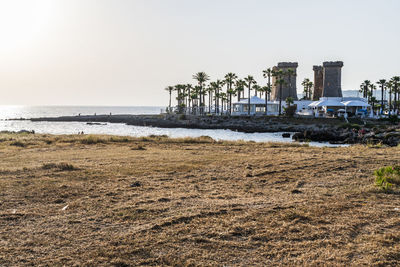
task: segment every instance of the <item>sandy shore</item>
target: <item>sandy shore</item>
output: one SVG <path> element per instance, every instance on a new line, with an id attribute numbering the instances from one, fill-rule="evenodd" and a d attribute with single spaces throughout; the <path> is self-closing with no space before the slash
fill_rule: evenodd
<path id="1" fill-rule="evenodd" d="M 400 165 L 399 148 L 374 148 L 360 145 L 338 148 L 319 148 L 297 145 L 233 142 L 215 142 L 209 139 L 170 139 L 163 137 L 130 138 L 103 136 L 60 136 L 21 134 L 1 134 L 0 139 L 0 226 L 0 265 L 9 266 L 38 265 L 113 265 L 118 266 L 149 265 L 238 266 L 261 265 L 400 265 L 400 249 L 400 194 L 384 194 L 374 186 L 373 169 L 387 165 Z"/>

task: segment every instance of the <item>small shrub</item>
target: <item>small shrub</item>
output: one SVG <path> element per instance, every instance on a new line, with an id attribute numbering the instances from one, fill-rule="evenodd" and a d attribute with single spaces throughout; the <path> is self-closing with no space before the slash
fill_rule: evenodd
<path id="1" fill-rule="evenodd" d="M 383 167 L 379 169 L 374 171 L 375 178 L 375 182 L 376 186 L 377 186 L 386 192 L 391 190 L 395 187 L 399 187 L 400 185 L 400 166 L 392 167 L 393 166 L 389 166 L 387 167 Z"/>
<path id="2" fill-rule="evenodd" d="M 85 144 L 92 144 L 105 143 L 105 140 L 95 136 L 90 135 L 80 141 L 82 142 L 80 143 Z"/>
<path id="3" fill-rule="evenodd" d="M 70 171 L 78 169 L 76 168 L 71 164 L 65 163 L 57 163 L 59 164 L 51 163 L 47 163 L 42 165 L 42 169 L 47 169 L 45 170 L 52 169 L 57 169 L 61 171 Z"/>
<path id="4" fill-rule="evenodd" d="M 343 129 L 354 129 L 358 130 L 361 129 L 361 126 L 357 124 L 353 123 L 342 123 L 344 124 L 340 124 L 338 128 Z"/>
<path id="5" fill-rule="evenodd" d="M 145 147 L 141 145 L 136 145 L 138 146 L 131 147 L 131 150 L 146 150 L 146 148 Z"/>
<path id="6" fill-rule="evenodd" d="M 9 144 L 12 146 L 23 147 L 27 146 L 26 145 L 26 144 L 20 141 L 15 141 Z"/>

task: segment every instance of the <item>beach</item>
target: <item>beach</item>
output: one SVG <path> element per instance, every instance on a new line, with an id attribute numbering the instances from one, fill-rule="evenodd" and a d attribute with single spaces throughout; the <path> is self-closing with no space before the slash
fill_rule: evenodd
<path id="1" fill-rule="evenodd" d="M 374 185 L 373 171 L 384 166 L 400 165 L 399 147 L 369 146 L 354 145 L 349 147 L 321 148 L 301 144 L 261 143 L 237 141 L 215 141 L 208 137 L 172 139 L 164 136 L 134 137 L 88 135 L 56 135 L 2 133 L 0 137 L 0 185 L 2 189 L 0 197 L 0 220 L 1 228 L 0 265 L 109 265 L 120 266 L 141 265 L 185 266 L 309 265 L 327 264 L 352 265 L 399 265 L 400 194 L 386 194 Z"/>

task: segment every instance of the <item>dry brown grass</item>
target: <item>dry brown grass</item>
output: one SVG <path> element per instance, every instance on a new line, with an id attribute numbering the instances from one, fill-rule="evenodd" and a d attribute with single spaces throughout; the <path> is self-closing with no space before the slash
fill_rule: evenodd
<path id="1" fill-rule="evenodd" d="M 383 166 L 400 164 L 399 148 L 370 148 L 362 145 L 345 148 L 318 148 L 295 145 L 236 142 L 216 142 L 205 137 L 198 139 L 169 139 L 164 137 L 131 138 L 103 136 L 65 136 L 0 134 L 0 265 L 9 266 L 33 265 L 96 265 L 128 266 L 133 265 L 237 266 L 260 265 L 400 265 L 400 194 L 385 194 L 374 188 L 373 170 Z"/>

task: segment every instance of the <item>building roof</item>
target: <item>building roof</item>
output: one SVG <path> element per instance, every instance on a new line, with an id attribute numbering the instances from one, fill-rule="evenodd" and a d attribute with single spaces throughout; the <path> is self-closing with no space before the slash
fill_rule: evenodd
<path id="1" fill-rule="evenodd" d="M 320 101 L 315 101 L 308 105 L 310 107 L 322 107 L 324 106 L 329 107 L 327 106 L 336 107 L 340 107 L 344 106 L 349 107 L 370 107 L 371 105 L 366 102 L 365 102 L 363 98 L 345 98 L 331 97 L 333 98 L 328 97 L 324 97 L 319 100 Z"/>
<path id="2" fill-rule="evenodd" d="M 317 107 L 330 106 L 337 107 L 346 106 L 343 103 L 335 99 L 323 99 L 325 100 L 321 100 L 313 102 L 310 104 L 308 105 L 311 107 Z"/>
<path id="3" fill-rule="evenodd" d="M 256 96 L 252 96 L 250 99 L 250 104 L 253 105 L 251 104 L 256 104 L 265 105 L 265 99 L 260 98 Z M 239 104 L 248 105 L 248 98 L 244 98 L 246 99 L 242 99 L 238 102 L 232 103 L 235 104 Z M 275 104 L 277 103 L 273 102 L 268 101 L 268 104 Z"/>
<path id="4" fill-rule="evenodd" d="M 357 100 L 352 100 L 348 101 L 342 102 L 345 106 L 352 107 L 370 107 L 371 105 L 363 101 Z"/>

